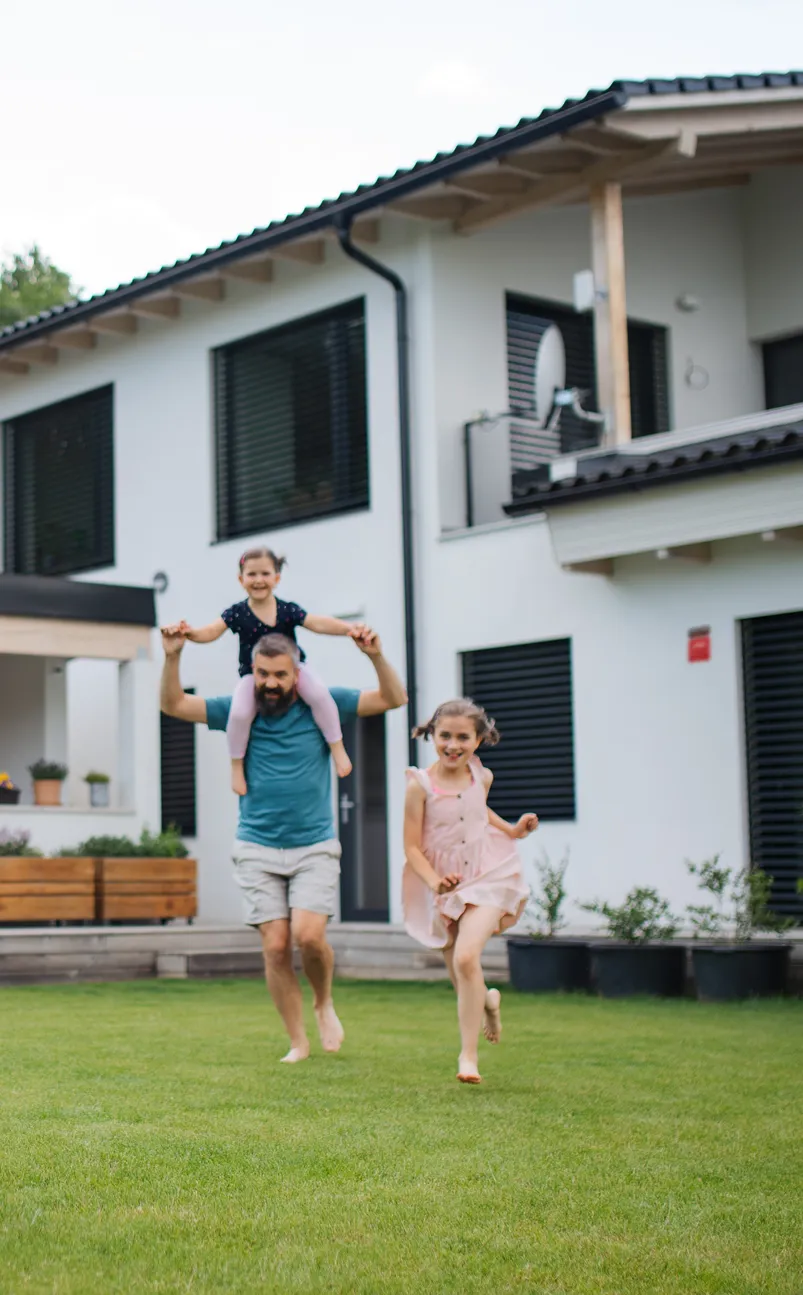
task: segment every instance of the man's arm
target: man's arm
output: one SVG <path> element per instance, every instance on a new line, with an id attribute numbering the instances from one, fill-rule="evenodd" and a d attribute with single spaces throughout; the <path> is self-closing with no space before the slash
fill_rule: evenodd
<path id="1" fill-rule="evenodd" d="M 161 630 L 165 657 L 161 679 L 160 698 L 160 707 L 163 713 L 175 718 L 195 723 L 206 723 L 208 717 L 205 699 L 185 693 L 180 678 L 180 655 L 187 637 L 179 627 L 172 626 Z"/>
<path id="2" fill-rule="evenodd" d="M 378 689 L 364 691 L 360 694 L 357 711 L 358 716 L 367 716 L 378 715 L 405 705 L 408 699 L 405 687 L 397 672 L 384 658 L 380 639 L 374 631 L 367 628 L 354 640 L 360 651 L 371 659 L 377 675 Z"/>

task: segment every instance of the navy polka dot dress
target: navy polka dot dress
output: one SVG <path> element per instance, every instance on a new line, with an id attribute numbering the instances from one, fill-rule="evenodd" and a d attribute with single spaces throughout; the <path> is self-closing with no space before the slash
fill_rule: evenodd
<path id="1" fill-rule="evenodd" d="M 239 657 L 239 675 L 244 676 L 252 673 L 252 657 L 253 649 L 259 639 L 268 634 L 275 633 L 282 634 L 297 644 L 295 633 L 297 627 L 303 625 L 307 612 L 295 603 L 287 602 L 276 598 L 277 616 L 275 625 L 269 625 L 258 618 L 251 609 L 247 599 L 233 605 L 222 612 L 221 617 L 229 629 L 238 637 L 240 642 Z M 306 659 L 303 650 L 299 647 L 301 660 Z"/>

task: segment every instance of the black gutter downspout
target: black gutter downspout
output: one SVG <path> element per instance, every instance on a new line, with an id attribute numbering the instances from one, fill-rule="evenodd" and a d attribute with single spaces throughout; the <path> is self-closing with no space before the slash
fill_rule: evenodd
<path id="1" fill-rule="evenodd" d="M 410 393 L 407 292 L 405 284 L 395 272 L 352 243 L 349 222 L 343 220 L 336 223 L 335 228 L 341 247 L 347 256 L 391 284 L 395 292 L 396 304 L 396 326 L 401 484 L 403 577 L 405 619 L 405 636 L 408 712 L 412 727 L 419 720 L 417 708 L 418 693 L 416 657 L 416 633 L 411 459 Z M 411 735 L 408 739 L 408 756 L 410 765 L 414 766 L 417 760 L 416 741 Z"/>

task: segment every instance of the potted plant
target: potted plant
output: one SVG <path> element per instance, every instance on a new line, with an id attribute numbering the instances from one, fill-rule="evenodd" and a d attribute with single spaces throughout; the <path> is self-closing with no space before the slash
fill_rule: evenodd
<path id="1" fill-rule="evenodd" d="M 144 828 L 138 843 L 127 837 L 102 835 L 89 838 L 74 849 L 62 849 L 61 856 L 89 856 L 95 860 L 96 891 L 96 918 L 103 922 L 160 920 L 164 922 L 177 917 L 193 918 L 197 910 L 197 863 L 191 859 L 177 829 L 170 827 L 157 835 Z"/>
<path id="2" fill-rule="evenodd" d="M 85 775 L 84 780 L 89 786 L 91 806 L 95 808 L 105 808 L 109 806 L 109 796 L 110 780 L 109 775 L 100 772 L 90 771 Z"/>
<path id="3" fill-rule="evenodd" d="M 524 918 L 529 930 L 528 934 L 508 936 L 507 944 L 511 983 L 516 990 L 527 992 L 549 992 L 587 990 L 589 986 L 589 960 L 588 945 L 585 940 L 557 937 L 563 926 L 562 909 L 566 897 L 565 878 L 569 860 L 568 851 L 559 864 L 553 866 L 545 853 L 536 865 L 540 884 L 540 889 L 531 888 Z"/>
<path id="4" fill-rule="evenodd" d="M 16 804 L 19 802 L 20 790 L 13 782 L 9 774 L 4 771 L 0 771 L 0 804 Z"/>
<path id="5" fill-rule="evenodd" d="M 670 912 L 669 905 L 653 888 L 637 887 L 631 890 L 619 907 L 598 901 L 581 905 L 585 910 L 603 916 L 606 921 L 609 940 L 590 942 L 591 984 L 602 997 L 620 997 L 643 994 L 655 996 L 682 996 L 685 983 L 686 951 L 685 945 L 669 943 L 677 931 L 677 921 Z"/>
<path id="6" fill-rule="evenodd" d="M 57 762 L 40 759 L 29 767 L 34 786 L 34 803 L 39 806 L 60 806 L 62 785 L 68 774 L 67 766 Z"/>
<path id="7" fill-rule="evenodd" d="M 2 830 L 0 834 L 0 923 L 36 923 L 91 921 L 95 917 L 95 865 L 91 858 L 56 858 L 43 856 L 42 852 L 30 845 L 30 834 L 26 831 Z"/>
<path id="8" fill-rule="evenodd" d="M 785 991 L 792 945 L 778 940 L 761 940 L 754 937 L 760 932 L 780 934 L 794 925 L 792 919 L 781 919 L 768 908 L 772 879 L 762 869 L 749 869 L 737 873 L 720 865 L 720 855 L 698 864 L 687 861 L 688 871 L 698 878 L 698 887 L 710 897 L 708 903 L 688 907 L 687 912 L 693 930 L 692 963 L 697 997 L 706 1002 L 781 995 Z"/>

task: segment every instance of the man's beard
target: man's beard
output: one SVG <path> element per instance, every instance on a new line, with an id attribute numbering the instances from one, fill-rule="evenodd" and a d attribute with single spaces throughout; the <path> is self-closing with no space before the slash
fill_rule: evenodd
<path id="1" fill-rule="evenodd" d="M 257 686 L 255 693 L 257 708 L 260 715 L 264 717 L 278 717 L 287 712 L 295 700 L 296 692 L 293 687 L 286 691 L 276 690 L 270 692 Z"/>

